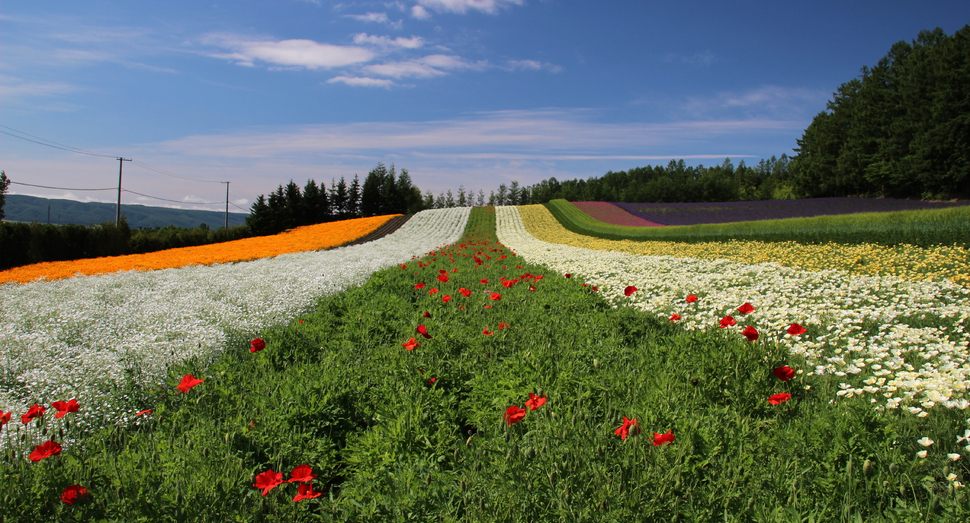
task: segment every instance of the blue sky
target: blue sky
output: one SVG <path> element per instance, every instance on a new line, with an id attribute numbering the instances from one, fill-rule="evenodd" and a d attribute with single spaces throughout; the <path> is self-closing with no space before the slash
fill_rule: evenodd
<path id="1" fill-rule="evenodd" d="M 50 0 L 0 6 L 0 134 L 0 167 L 16 182 L 75 189 L 116 187 L 119 155 L 135 160 L 124 164 L 124 189 L 123 202 L 218 210 L 226 192 L 220 181 L 231 181 L 232 211 L 247 209 L 255 197 L 288 182 L 364 176 L 379 162 L 407 169 L 421 190 L 492 190 L 515 179 L 525 186 L 547 178 L 580 178 L 683 158 L 690 164 L 717 164 L 727 157 L 750 164 L 792 151 L 803 131 L 838 87 L 884 56 L 894 42 L 914 39 L 920 30 L 941 27 L 948 35 L 970 22 L 970 2 L 962 1 L 755 1 L 402 0 L 398 1 L 254 0 L 217 3 L 180 0 L 157 2 Z M 13 185 L 9 193 L 112 202 L 114 192 L 50 189 Z M 73 153 L 21 138 L 67 146 L 103 156 Z"/>

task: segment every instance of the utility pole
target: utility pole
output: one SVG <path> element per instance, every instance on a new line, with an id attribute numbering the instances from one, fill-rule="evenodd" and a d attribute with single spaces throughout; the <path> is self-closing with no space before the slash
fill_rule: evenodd
<path id="1" fill-rule="evenodd" d="M 132 159 L 126 159 L 122 157 L 119 158 L 119 176 L 117 202 L 116 225 L 120 225 L 121 211 L 121 204 L 122 182 L 122 171 L 123 161 L 132 161 Z"/>
<path id="2" fill-rule="evenodd" d="M 225 227 L 228 231 L 229 225 L 229 189 L 230 181 L 220 182 L 226 184 L 227 188 L 226 197 L 226 206 L 225 223 Z"/>

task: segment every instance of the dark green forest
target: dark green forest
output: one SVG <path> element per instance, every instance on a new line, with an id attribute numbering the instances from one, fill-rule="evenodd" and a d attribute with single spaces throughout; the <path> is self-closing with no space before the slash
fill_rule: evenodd
<path id="1" fill-rule="evenodd" d="M 791 179 L 799 197 L 817 197 L 859 195 L 879 197 L 945 199 L 970 197 L 970 24 L 948 37 L 941 29 L 921 32 L 913 42 L 898 41 L 876 65 L 862 68 L 860 76 L 841 85 L 825 110 L 817 115 L 799 140 L 791 165 Z"/>

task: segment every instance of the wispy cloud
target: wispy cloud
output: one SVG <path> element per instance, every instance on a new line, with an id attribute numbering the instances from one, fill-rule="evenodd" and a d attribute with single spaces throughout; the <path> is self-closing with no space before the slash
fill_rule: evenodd
<path id="1" fill-rule="evenodd" d="M 270 40 L 253 40 L 232 35 L 214 34 L 206 37 L 203 41 L 208 44 L 223 48 L 224 52 L 208 53 L 209 56 L 233 61 L 240 65 L 253 66 L 258 62 L 264 62 L 271 65 L 312 69 L 341 67 L 371 61 L 377 56 L 373 51 L 357 46 L 342 46 L 301 39 L 295 39 L 274 41 Z"/>
<path id="2" fill-rule="evenodd" d="M 450 71 L 465 70 L 484 70 L 488 66 L 487 62 L 471 62 L 455 56 L 438 54 L 425 56 L 414 60 L 393 62 L 369 65 L 362 68 L 364 73 L 395 78 L 403 78 L 407 77 L 420 78 L 427 78 L 445 75 Z"/>
<path id="3" fill-rule="evenodd" d="M 416 49 L 422 47 L 425 42 L 423 38 L 415 36 L 408 38 L 399 37 L 395 38 L 384 36 L 369 35 L 365 33 L 355 34 L 353 40 L 355 44 L 360 45 L 370 44 L 386 48 L 393 47 L 398 47 L 408 49 Z"/>
<path id="4" fill-rule="evenodd" d="M 374 87 L 378 87 L 389 88 L 395 84 L 392 80 L 371 78 L 367 77 L 358 77 L 338 76 L 327 80 L 327 83 L 342 83 L 351 86 Z"/>
<path id="5" fill-rule="evenodd" d="M 668 63 L 672 63 L 676 62 L 699 67 L 707 67 L 712 65 L 718 61 L 718 56 L 714 53 L 710 51 L 706 51 L 688 55 L 670 53 L 664 56 L 664 62 Z"/>
<path id="6" fill-rule="evenodd" d="M 531 60 L 508 60 L 508 69 L 514 71 L 518 70 L 537 71 L 547 71 L 553 73 L 559 73 L 563 71 L 563 67 L 553 64 Z"/>
<path id="7" fill-rule="evenodd" d="M 396 29 L 400 29 L 404 22 L 401 20 L 394 21 L 389 18 L 385 12 L 369 12 L 365 14 L 352 14 L 344 15 L 345 17 L 368 23 L 375 23 L 384 24 Z"/>
<path id="8" fill-rule="evenodd" d="M 415 8 L 421 8 L 422 12 L 427 13 L 427 10 L 463 14 L 471 10 L 475 11 L 479 11 L 490 14 L 497 14 L 500 8 L 516 5 L 523 5 L 524 0 L 418 0 Z M 413 11 L 412 15 L 418 18 Z"/>
<path id="9" fill-rule="evenodd" d="M 778 117 L 801 118 L 815 114 L 824 108 L 829 95 L 828 91 L 796 87 L 788 87 L 773 85 L 764 85 L 753 89 L 737 92 L 721 92 L 709 97 L 692 97 L 681 107 L 685 113 L 697 118 L 724 117 L 743 117 L 747 118 L 762 117 L 776 118 Z"/>

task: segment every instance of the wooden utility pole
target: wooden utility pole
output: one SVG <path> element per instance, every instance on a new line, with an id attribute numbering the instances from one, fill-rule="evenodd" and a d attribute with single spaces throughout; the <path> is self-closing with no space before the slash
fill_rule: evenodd
<path id="1" fill-rule="evenodd" d="M 227 187 L 226 198 L 226 204 L 225 223 L 225 227 L 228 231 L 229 225 L 229 189 L 230 181 L 220 182 L 221 183 L 225 183 Z"/>
<path id="2" fill-rule="evenodd" d="M 117 200 L 116 225 L 120 225 L 121 211 L 121 204 L 122 182 L 122 171 L 123 161 L 133 161 L 130 159 L 126 159 L 122 157 L 118 157 L 119 163 L 119 176 Z"/>

